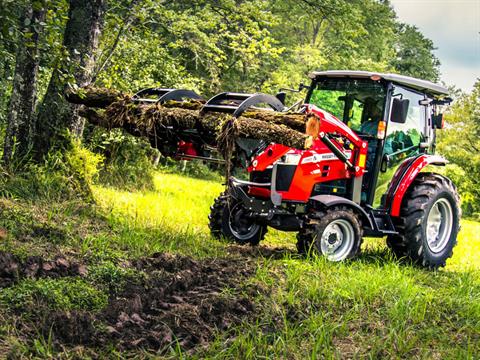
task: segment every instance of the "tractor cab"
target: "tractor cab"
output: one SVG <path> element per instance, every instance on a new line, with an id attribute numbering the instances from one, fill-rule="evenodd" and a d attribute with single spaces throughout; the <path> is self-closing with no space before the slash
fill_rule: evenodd
<path id="1" fill-rule="evenodd" d="M 440 106 L 450 102 L 447 89 L 430 82 L 394 74 L 382 74 L 360 71 L 326 71 L 310 73 L 312 81 L 307 94 L 305 102 L 326 110 L 350 128 L 362 139 L 368 143 L 367 160 L 362 184 L 361 203 L 378 208 L 382 204 L 381 197 L 386 191 L 388 183 L 403 160 L 424 153 L 433 155 L 435 144 L 435 129 L 443 127 Z"/>

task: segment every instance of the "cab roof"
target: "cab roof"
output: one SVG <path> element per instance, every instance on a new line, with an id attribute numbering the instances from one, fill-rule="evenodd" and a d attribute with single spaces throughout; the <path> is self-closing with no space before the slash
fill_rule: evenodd
<path id="1" fill-rule="evenodd" d="M 411 88 L 437 97 L 441 97 L 449 95 L 448 89 L 444 87 L 429 81 L 417 79 L 416 78 L 395 74 L 391 74 L 363 71 L 341 70 L 332 70 L 328 71 L 315 71 L 310 73 L 309 77 L 313 79 L 320 77 L 343 78 L 370 78 L 373 76 L 378 76 L 383 79 L 397 84 L 404 85 Z"/>

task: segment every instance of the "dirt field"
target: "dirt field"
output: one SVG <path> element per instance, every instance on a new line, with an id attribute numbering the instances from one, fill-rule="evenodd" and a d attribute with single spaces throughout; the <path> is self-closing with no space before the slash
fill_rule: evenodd
<path id="1" fill-rule="evenodd" d="M 49 308 L 42 297 L 36 297 L 26 310 L 33 314 L 32 318 L 20 322 L 25 337 L 34 336 L 35 330 L 40 327 L 46 337 L 50 336 L 54 346 L 58 347 L 79 345 L 96 347 L 113 346 L 119 350 L 140 348 L 157 353 L 164 353 L 174 343 L 186 351 L 199 347 L 206 347 L 218 331 L 226 333 L 233 327 L 255 318 L 255 295 L 264 291 L 256 286 L 244 286 L 245 281 L 254 274 L 256 266 L 248 256 L 236 255 L 229 258 L 195 260 L 191 257 L 174 255 L 165 253 L 156 253 L 151 256 L 123 263 L 123 267 L 132 269 L 142 275 L 127 280 L 120 293 L 110 292 L 107 306 L 96 314 L 88 311 L 61 311 Z M 75 276 L 88 277 L 88 265 L 76 263 L 58 255 L 54 260 L 48 261 L 36 256 L 22 260 L 10 253 L 0 252 L 0 286 L 4 288 L 14 285 L 24 279 L 52 278 L 56 279 Z"/>

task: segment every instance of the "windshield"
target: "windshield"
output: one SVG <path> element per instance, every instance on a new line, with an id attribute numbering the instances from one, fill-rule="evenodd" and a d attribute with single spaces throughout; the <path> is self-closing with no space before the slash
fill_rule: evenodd
<path id="1" fill-rule="evenodd" d="M 386 91 L 385 87 L 382 83 L 373 81 L 368 79 L 327 78 L 316 80 L 313 85 L 313 89 L 307 99 L 307 103 L 313 104 L 329 112 L 341 120 L 351 128 L 358 132 L 374 135 L 376 134 L 378 121 L 382 120 Z"/>

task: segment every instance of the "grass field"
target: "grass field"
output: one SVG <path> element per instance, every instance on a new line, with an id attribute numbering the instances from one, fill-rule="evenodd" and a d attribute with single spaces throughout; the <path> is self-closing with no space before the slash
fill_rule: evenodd
<path id="1" fill-rule="evenodd" d="M 258 290 L 249 294 L 255 303 L 255 315 L 230 328 L 228 335 L 220 330 L 214 339 L 191 352 L 186 352 L 179 346 L 174 346 L 161 356 L 167 357 L 218 358 L 267 358 L 271 359 L 366 358 L 477 359 L 480 355 L 480 223 L 465 220 L 452 258 L 445 269 L 435 272 L 425 271 L 394 260 L 382 240 L 366 239 L 361 257 L 345 264 L 329 263 L 322 258 L 304 259 L 295 255 L 295 235 L 270 230 L 259 251 L 250 251 L 255 271 L 244 281 Z M 239 249 L 210 237 L 207 225 L 209 206 L 222 190 L 221 184 L 172 174 L 156 174 L 154 192 L 125 192 L 100 186 L 94 188 L 94 196 L 99 208 L 93 220 L 91 212 L 74 204 L 44 205 L 44 212 L 37 208 L 23 215 L 24 223 L 18 221 L 23 206 L 17 201 L 4 200 L 4 209 L 10 208 L 0 221 L 0 228 L 7 229 L 8 235 L 3 237 L 2 249 L 24 256 L 30 254 L 47 255 L 60 252 L 74 254 L 75 258 L 82 259 L 93 269 L 162 252 L 168 252 L 190 256 L 196 259 L 226 258 Z M 5 314 L 0 332 L 0 354 L 36 357 L 61 356 L 67 358 L 80 355 L 92 356 L 90 352 L 75 348 L 59 348 L 43 337 L 33 340 L 22 336 L 11 317 Z M 17 240 L 26 233 L 32 218 L 50 226 L 50 231 L 39 237 Z M 130 350 L 121 354 L 113 346 L 102 350 L 103 356 L 123 356 L 150 357 L 151 353 L 144 350 Z M 106 301 L 91 290 L 89 292 L 93 305 L 87 308 L 91 311 Z M 25 280 L 14 286 L 24 292 L 33 286 Z M 88 275 L 83 286 L 97 288 L 97 282 L 89 280 Z M 68 299 L 74 305 L 80 301 Z"/>

